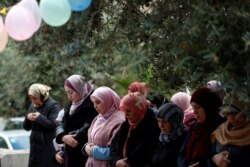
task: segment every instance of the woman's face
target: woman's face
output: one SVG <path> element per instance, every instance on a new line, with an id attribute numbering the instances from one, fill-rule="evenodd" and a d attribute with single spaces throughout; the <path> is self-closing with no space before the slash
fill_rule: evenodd
<path id="1" fill-rule="evenodd" d="M 67 94 L 68 99 L 74 103 L 75 103 L 81 100 L 80 95 L 72 89 L 70 87 L 66 86 L 64 86 L 64 88 Z"/>
<path id="2" fill-rule="evenodd" d="M 43 102 L 43 101 L 40 96 L 38 97 L 39 96 L 35 96 L 29 95 L 30 99 L 34 105 L 35 107 L 39 107 L 42 106 Z"/>
<path id="3" fill-rule="evenodd" d="M 198 123 L 205 123 L 206 119 L 206 114 L 204 109 L 202 108 L 204 107 L 202 107 L 196 103 L 195 102 L 191 102 L 192 108 L 193 106 L 195 116 Z"/>
<path id="4" fill-rule="evenodd" d="M 243 112 L 235 113 L 233 113 L 229 112 L 231 113 L 226 113 L 227 120 L 229 123 L 230 124 L 234 127 L 236 127 L 241 124 L 245 121 L 245 117 Z"/>
<path id="5" fill-rule="evenodd" d="M 157 118 L 159 128 L 160 128 L 162 133 L 166 133 L 167 134 L 171 133 L 171 131 L 172 127 L 170 123 L 161 118 Z"/>
<path id="6" fill-rule="evenodd" d="M 93 96 L 91 98 L 92 103 L 93 101 L 94 107 L 98 113 L 104 115 L 105 113 L 105 104 L 100 101 L 100 100 Z"/>
<path id="7" fill-rule="evenodd" d="M 136 122 L 139 118 L 140 117 L 136 112 L 136 111 L 131 110 L 133 109 L 127 108 L 122 112 L 124 112 L 127 119 L 131 122 Z"/>

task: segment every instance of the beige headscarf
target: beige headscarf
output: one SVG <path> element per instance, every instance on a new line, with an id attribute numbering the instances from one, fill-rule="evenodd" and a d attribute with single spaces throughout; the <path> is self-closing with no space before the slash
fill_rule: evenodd
<path id="1" fill-rule="evenodd" d="M 44 99 L 44 102 L 47 98 L 48 100 L 49 94 L 50 89 L 51 91 L 51 87 L 48 86 L 43 84 L 37 83 L 35 84 L 33 84 L 29 87 L 28 94 L 29 95 L 37 97 L 44 97 L 43 101 Z"/>
<path id="2" fill-rule="evenodd" d="M 211 136 L 212 142 L 214 142 L 216 138 L 221 144 L 226 145 L 226 144 L 240 146 L 250 145 L 250 135 L 249 137 L 250 131 L 250 121 L 248 117 L 245 112 L 246 107 L 244 102 L 240 101 L 236 95 L 234 94 L 229 94 L 225 99 L 225 104 L 227 104 L 227 107 L 223 108 L 224 112 L 236 112 L 237 116 L 244 118 L 244 121 L 240 122 L 237 126 L 232 127 L 232 125 L 227 121 L 222 124 L 215 130 Z"/>

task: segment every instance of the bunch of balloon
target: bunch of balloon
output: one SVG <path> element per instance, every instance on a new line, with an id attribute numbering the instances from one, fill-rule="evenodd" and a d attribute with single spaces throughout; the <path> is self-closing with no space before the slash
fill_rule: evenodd
<path id="1" fill-rule="evenodd" d="M 41 24 L 42 19 L 39 10 L 39 6 L 36 0 L 22 0 L 22 1 L 15 5 L 11 7 L 6 16 L 5 21 L 5 26 L 9 36 L 15 40 L 19 41 L 23 41 L 29 39 L 39 28 Z"/>
<path id="2" fill-rule="evenodd" d="M 2 17 L 0 15 L 0 52 L 1 52 L 5 49 L 8 42 L 8 35 L 5 27 L 3 21 Z"/>

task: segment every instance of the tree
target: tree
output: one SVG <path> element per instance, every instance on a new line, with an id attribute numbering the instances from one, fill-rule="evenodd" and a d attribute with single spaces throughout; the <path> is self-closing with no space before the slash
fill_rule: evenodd
<path id="1" fill-rule="evenodd" d="M 250 36 L 249 31 L 249 1 L 202 1 L 147 0 L 136 1 L 132 0 L 101 0 L 94 1 L 89 9 L 82 12 L 73 12 L 68 24 L 58 27 L 51 27 L 43 23 L 38 32 L 29 40 L 22 42 L 11 41 L 3 55 L 4 59 L 0 60 L 1 66 L 0 75 L 2 79 L 8 76 L 8 80 L 1 80 L 1 100 L 2 110 L 6 113 L 9 109 L 6 104 L 16 104 L 17 108 L 26 109 L 29 100 L 25 99 L 28 86 L 35 82 L 43 82 L 53 87 L 52 95 L 64 105 L 66 99 L 63 88 L 63 82 L 70 75 L 74 73 L 81 74 L 92 80 L 97 86 L 106 85 L 115 88 L 122 96 L 126 91 L 128 84 L 135 80 L 147 81 L 153 89 L 157 89 L 169 95 L 174 91 L 181 90 L 186 86 L 196 88 L 211 79 L 219 79 L 229 89 L 239 90 L 244 98 L 248 103 L 249 95 L 249 43 Z"/>

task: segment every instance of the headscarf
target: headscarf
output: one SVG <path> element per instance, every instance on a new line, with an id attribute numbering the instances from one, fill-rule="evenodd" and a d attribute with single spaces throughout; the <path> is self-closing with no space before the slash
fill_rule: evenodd
<path id="1" fill-rule="evenodd" d="M 103 116 L 105 117 L 105 116 L 110 114 L 114 112 L 119 110 L 119 107 L 121 99 L 120 98 L 118 94 L 110 88 L 108 87 L 103 86 L 98 88 L 97 88 L 90 97 L 92 101 L 93 96 L 94 97 L 101 101 L 101 102 L 105 104 L 105 112 Z"/>
<path id="2" fill-rule="evenodd" d="M 240 117 L 244 118 L 238 125 L 232 126 L 228 121 L 220 125 L 214 132 L 211 137 L 213 141 L 213 139 L 215 139 L 219 141 L 222 145 L 232 145 L 241 146 L 250 145 L 250 135 L 249 137 L 250 129 L 250 123 L 249 118 L 246 114 L 245 112 L 246 108 L 246 104 L 242 101 L 240 101 L 238 96 L 234 93 L 230 93 L 225 99 L 225 103 L 226 107 L 223 109 L 225 113 L 232 113 L 236 114 L 235 117 Z"/>
<path id="3" fill-rule="evenodd" d="M 216 93 L 211 91 L 209 88 L 203 87 L 202 88 L 198 88 L 192 95 L 191 100 L 191 102 L 194 102 L 203 108 L 206 115 L 206 119 L 204 123 L 200 123 L 196 122 L 193 129 L 191 134 L 187 142 L 185 150 L 186 152 L 186 158 L 188 161 L 193 160 L 197 160 L 202 159 L 208 156 L 209 151 L 210 147 L 210 136 L 213 131 L 223 122 L 223 119 L 219 114 L 220 107 L 222 106 L 222 102 L 220 98 Z"/>
<path id="4" fill-rule="evenodd" d="M 188 132 L 193 123 L 196 119 L 195 120 L 195 116 L 192 105 L 190 104 L 191 96 L 184 92 L 178 92 L 174 94 L 171 98 L 171 102 L 175 104 L 182 109 L 184 113 L 184 117 L 183 121 L 186 127 L 187 128 L 185 128 Z"/>
<path id="5" fill-rule="evenodd" d="M 202 88 L 198 88 L 192 95 L 191 100 L 190 102 L 194 102 L 201 106 L 204 110 L 206 114 L 206 121 L 212 121 L 213 117 L 218 115 L 220 110 L 220 108 L 222 105 L 222 101 L 218 95 L 214 92 L 212 92 L 209 88 L 203 87 Z"/>
<path id="6" fill-rule="evenodd" d="M 132 82 L 128 88 L 128 92 L 130 93 L 139 92 L 144 95 L 147 95 L 149 92 L 149 90 L 146 83 L 144 82 L 133 82 L 133 84 Z"/>
<path id="7" fill-rule="evenodd" d="M 159 108 L 159 110 L 157 116 L 157 118 L 161 118 L 165 120 L 165 121 L 170 123 L 172 127 L 172 132 L 171 130 L 170 134 L 161 133 L 159 138 L 161 142 L 162 141 L 169 142 L 169 141 L 173 141 L 183 134 L 184 127 L 183 120 L 184 115 L 182 110 L 175 104 L 171 103 L 167 103 L 163 105 Z"/>
<path id="8" fill-rule="evenodd" d="M 184 117 L 189 114 L 192 113 L 193 113 L 193 108 L 190 103 L 191 98 L 192 97 L 184 92 L 178 92 L 174 94 L 171 98 L 171 102 L 175 104 L 182 109 L 184 113 Z"/>
<path id="9" fill-rule="evenodd" d="M 70 77 L 66 79 L 64 85 L 67 86 L 72 89 L 79 94 L 81 100 L 76 103 L 72 103 L 70 110 L 70 114 L 72 114 L 78 106 L 80 106 L 87 96 L 91 94 L 94 86 L 82 76 L 80 75 L 78 75 L 74 74 L 76 75 L 71 75 Z"/>
<path id="10" fill-rule="evenodd" d="M 206 87 L 213 91 L 214 92 L 218 94 L 221 99 L 222 100 L 223 100 L 226 93 L 225 92 L 225 91 L 222 86 L 220 81 L 214 80 L 210 80 L 212 81 L 207 82 Z"/>
<path id="11" fill-rule="evenodd" d="M 37 97 L 43 97 L 43 99 L 44 101 L 48 99 L 49 95 L 49 91 L 51 90 L 51 87 L 48 86 L 43 84 L 38 83 L 34 83 L 36 84 L 33 84 L 29 87 L 28 94 L 29 95 Z"/>
<path id="12" fill-rule="evenodd" d="M 133 112 L 138 116 L 138 119 L 136 121 L 132 122 L 129 120 L 128 121 L 131 126 L 136 127 L 138 123 L 142 120 L 148 108 L 148 103 L 146 97 L 142 94 L 138 92 L 134 92 L 136 93 L 129 93 L 123 97 L 120 103 L 120 107 L 119 107 L 121 111 L 125 111 L 125 110 L 129 109 Z"/>

